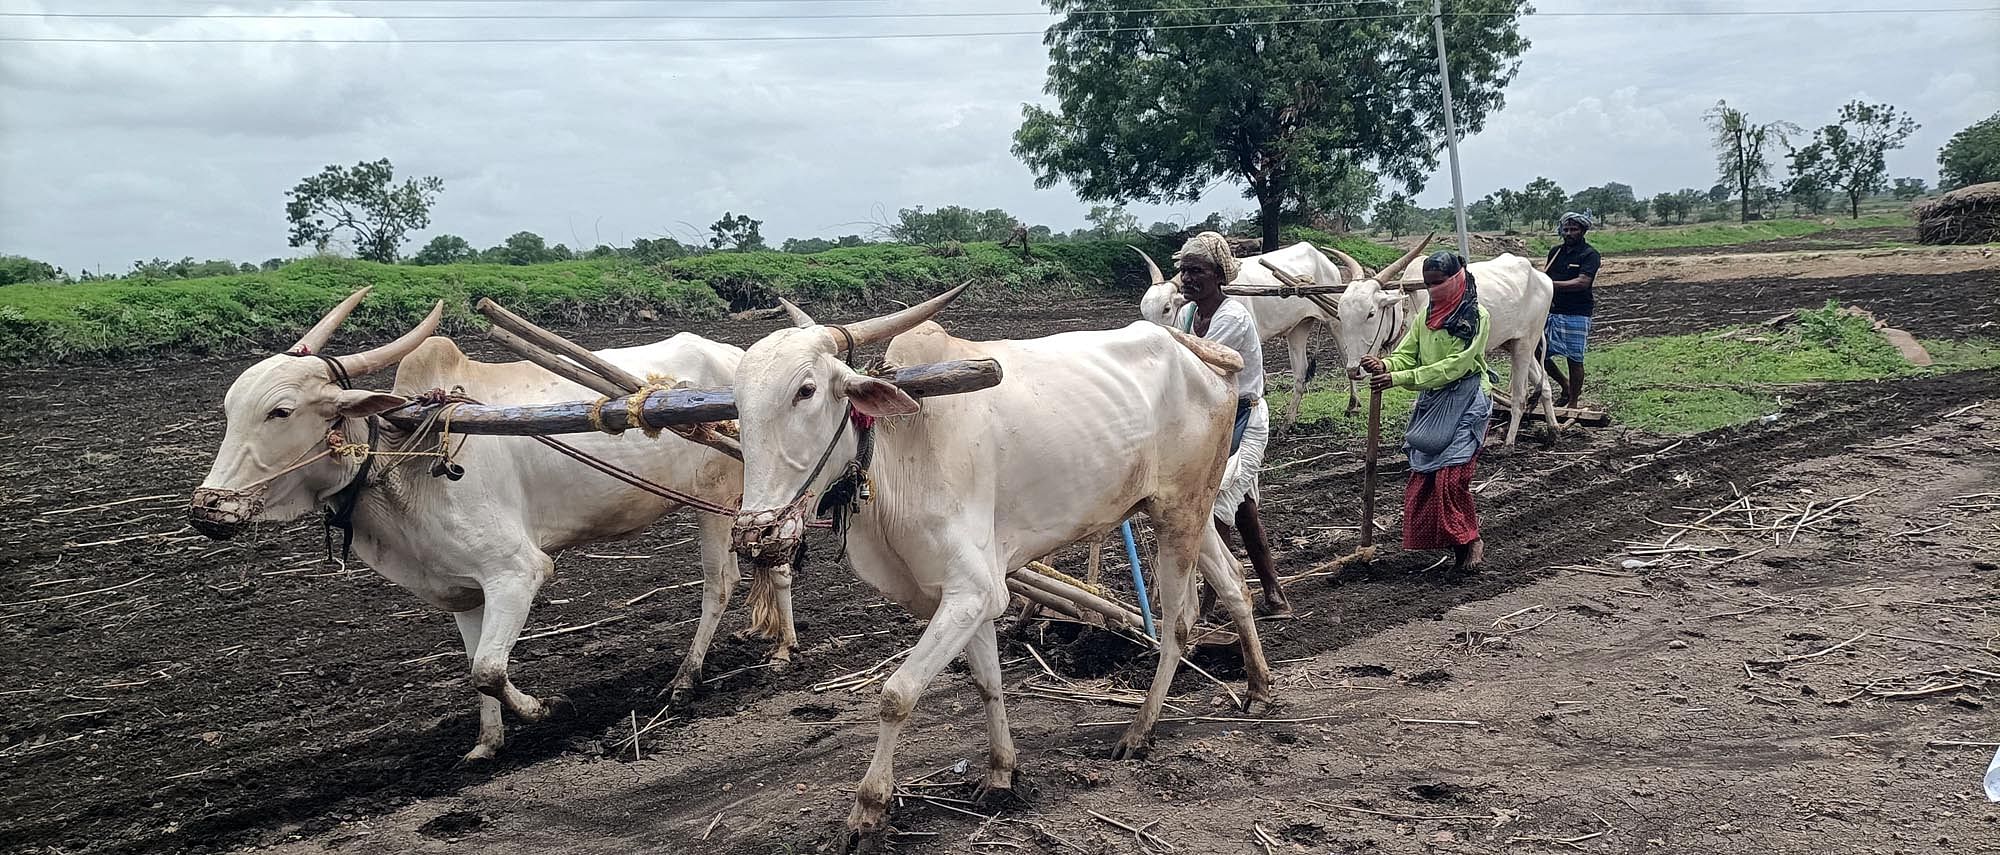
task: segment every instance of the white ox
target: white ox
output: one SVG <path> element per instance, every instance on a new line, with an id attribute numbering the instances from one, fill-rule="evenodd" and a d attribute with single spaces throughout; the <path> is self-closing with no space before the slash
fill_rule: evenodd
<path id="1" fill-rule="evenodd" d="M 1234 298 L 1245 304 L 1254 320 L 1261 341 L 1285 338 L 1293 381 L 1291 394 L 1282 418 L 1287 428 L 1295 423 L 1306 385 L 1317 371 L 1316 359 L 1309 353 L 1309 340 L 1316 325 L 1332 330 L 1335 322 L 1310 299 L 1302 297 L 1255 296 Z M 1257 256 L 1240 259 L 1240 272 L 1231 285 L 1279 286 L 1285 284 L 1258 260 L 1266 259 L 1290 275 L 1307 279 L 1317 285 L 1337 285 L 1343 282 L 1341 270 L 1317 248 L 1302 242 Z M 1164 326 L 1173 326 L 1178 312 L 1186 303 L 1179 293 L 1179 275 L 1167 278 L 1148 255 L 1133 247 L 1145 262 L 1152 284 L 1142 296 L 1140 310 L 1142 318 Z M 1349 412 L 1359 408 L 1356 381 L 1349 378 Z"/>
<path id="2" fill-rule="evenodd" d="M 872 498 L 854 515 L 847 543 L 855 574 L 929 623 L 916 645 L 882 690 L 878 744 L 847 822 L 851 838 L 881 831 L 892 795 L 895 745 L 923 689 L 962 651 L 984 702 L 990 745 L 983 793 L 1011 789 L 1016 760 L 1007 722 L 994 620 L 1008 607 L 1007 571 L 1109 528 L 1140 509 L 1157 525 L 1160 659 L 1145 703 L 1113 754 L 1134 757 L 1146 745 L 1195 619 L 1194 569 L 1219 592 L 1240 634 L 1253 706 L 1270 703 L 1269 680 L 1245 587 L 1209 519 L 1228 451 L 1235 397 L 1225 376 L 1242 365 L 1233 351 L 1141 321 L 1118 330 L 1067 333 L 1034 340 L 975 342 L 954 338 L 927 320 L 963 290 L 963 286 L 899 313 L 844 326 L 820 326 L 790 305 L 799 328 L 776 331 L 746 350 L 735 389 L 746 476 L 736 546 L 747 555 L 788 554 L 803 528 L 805 511 L 856 453 L 855 431 L 839 431 L 852 412 L 885 419 L 873 428 Z M 998 360 L 1005 377 L 993 390 L 916 401 L 888 382 L 856 372 L 842 358 L 843 350 L 893 338 L 886 357 L 897 366 L 978 357 Z"/>
<path id="3" fill-rule="evenodd" d="M 1513 445 L 1532 390 L 1539 392 L 1550 424 L 1554 425 L 1553 396 L 1542 362 L 1546 320 L 1553 295 L 1553 282 L 1526 259 L 1504 253 L 1496 258 L 1467 265 L 1477 287 L 1479 303 L 1489 314 L 1488 352 L 1505 350 L 1510 356 L 1510 419 L 1503 443 Z M 1428 292 L 1422 284 L 1421 269 L 1410 264 L 1428 246 L 1428 239 L 1373 276 L 1366 276 L 1352 257 L 1339 254 L 1349 276 L 1347 288 L 1339 295 L 1337 337 L 1350 379 L 1361 377 L 1360 360 L 1367 355 L 1384 355 L 1399 342 L 1413 319 L 1423 318 L 1428 307 Z"/>
<path id="4" fill-rule="evenodd" d="M 365 563 L 429 604 L 454 614 L 471 666 L 472 683 L 480 694 L 480 733 L 466 760 L 490 759 L 503 744 L 502 705 L 529 722 L 546 718 L 551 705 L 516 688 L 508 677 L 508 659 L 540 587 L 553 576 L 553 554 L 566 547 L 638 535 L 678 505 L 598 473 L 527 437 L 460 438 L 454 459 L 465 471 L 460 481 L 432 477 L 430 459 L 378 457 L 352 508 L 353 549 Z M 330 504 L 361 472 L 359 461 L 323 455 L 332 429 L 354 443 L 369 437 L 372 418 L 429 389 L 461 386 L 473 399 L 520 404 L 592 399 L 596 394 L 530 363 L 489 364 L 469 360 L 449 338 L 433 337 L 443 304 L 396 342 L 337 360 L 355 378 L 396 367 L 395 394 L 340 388 L 323 359 L 280 353 L 251 366 L 224 396 L 227 429 L 212 468 L 192 498 L 190 517 L 197 530 L 223 540 L 256 520 L 287 521 Z M 740 493 L 741 464 L 721 452 L 673 437 L 650 440 L 634 435 L 589 434 L 566 440 L 586 453 L 688 495 L 729 507 Z M 684 332 L 649 346 L 598 351 L 606 360 L 638 375 L 658 374 L 713 387 L 731 384 L 741 350 Z M 673 686 L 677 699 L 694 689 L 713 634 L 739 576 L 729 544 L 731 517 L 698 515 L 704 594 L 699 628 Z M 760 571 L 751 595 L 753 630 L 778 637 L 772 660 L 787 661 L 794 643 L 788 566 Z M 368 290 L 364 288 L 333 309 L 293 350 L 315 354 Z M 377 423 L 385 448 L 403 437 L 388 424 Z"/>

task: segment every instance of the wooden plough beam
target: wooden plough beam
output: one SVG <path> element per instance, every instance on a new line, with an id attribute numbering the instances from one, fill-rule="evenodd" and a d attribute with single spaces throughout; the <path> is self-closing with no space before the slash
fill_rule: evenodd
<path id="1" fill-rule="evenodd" d="M 1316 284 L 1308 278 L 1298 277 L 1279 268 L 1267 258 L 1259 257 L 1258 261 L 1283 283 L 1279 286 L 1225 285 L 1222 289 L 1223 293 L 1232 296 L 1249 296 L 1302 297 L 1312 302 L 1330 318 L 1338 318 L 1337 305 L 1331 296 L 1343 292 L 1347 286 L 1343 284 Z"/>
<path id="2" fill-rule="evenodd" d="M 630 421 L 629 396 L 614 397 L 600 406 L 591 400 L 522 405 L 458 403 L 448 418 L 450 431 L 462 434 L 528 436 L 597 432 L 591 420 L 595 412 L 608 432 L 640 428 L 669 429 L 678 426 L 734 420 L 738 415 L 732 388 L 677 388 L 646 392 L 639 406 L 640 423 Z M 884 378 L 916 398 L 971 392 L 995 386 L 1003 379 L 1000 364 L 989 358 L 927 364 L 894 370 Z M 424 416 L 416 404 L 384 414 L 384 418 L 401 427 L 414 427 Z"/>

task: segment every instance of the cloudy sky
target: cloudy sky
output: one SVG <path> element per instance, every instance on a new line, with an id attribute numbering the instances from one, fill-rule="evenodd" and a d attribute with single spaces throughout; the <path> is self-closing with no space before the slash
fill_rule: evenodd
<path id="1" fill-rule="evenodd" d="M 1036 33 L 1049 22 L 1037 0 L 634 0 L 566 3 L 417 0 L 210 3 L 193 0 L 0 0 L 0 249 L 76 269 L 124 270 L 134 259 L 185 256 L 254 260 L 286 255 L 283 191 L 326 164 L 390 157 L 401 174 L 442 176 L 447 187 L 421 240 L 446 231 L 486 247 L 523 228 L 576 247 L 664 235 L 696 240 L 725 209 L 762 218 L 767 239 L 864 232 L 908 205 L 1001 207 L 1030 222 L 1075 228 L 1087 207 L 1062 186 L 1040 191 L 1009 149 L 1023 103 L 1041 100 L 1047 57 Z M 1741 3 L 1646 0 L 1543 0 L 1524 26 L 1533 42 L 1501 112 L 1461 147 L 1469 198 L 1545 174 L 1571 190 L 1616 179 L 1647 193 L 1714 182 L 1701 112 L 1722 97 L 1762 118 L 1818 126 L 1849 98 L 1893 102 L 1924 123 L 1906 150 L 1891 155 L 1891 174 L 1935 178 L 1935 152 L 1953 132 L 2000 109 L 2000 0 L 1751 0 Z M 1981 12 L 1785 16 L 1612 16 L 1605 12 L 1892 8 L 1986 8 Z M 1195 206 L 1134 208 L 1143 220 L 1198 218 L 1209 210 L 1249 210 L 1236 188 L 1221 186 Z M 724 40 L 773 35 L 983 33 L 987 35 L 856 40 Z M 657 38 L 655 42 L 424 43 L 502 38 Z M 501 15 L 631 16 L 602 21 L 463 19 Z M 800 18 L 804 15 L 1010 13 L 977 17 Z M 1419 201 L 1448 203 L 1449 177 L 1441 171 Z M 308 43 L 175 43 L 171 40 L 298 39 Z M 93 18 L 91 14 L 139 11 L 168 18 Z"/>

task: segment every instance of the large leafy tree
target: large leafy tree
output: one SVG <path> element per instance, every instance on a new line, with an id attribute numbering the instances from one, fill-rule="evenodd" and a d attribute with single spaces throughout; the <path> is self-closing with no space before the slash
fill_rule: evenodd
<path id="1" fill-rule="evenodd" d="M 351 168 L 331 165 L 287 191 L 286 215 L 290 225 L 289 243 L 296 248 L 309 244 L 322 251 L 341 230 L 351 233 L 356 254 L 363 259 L 393 264 L 409 232 L 429 226 L 429 211 L 444 187 L 440 177 L 410 178 L 398 186 L 390 160 L 362 161 Z"/>
<path id="2" fill-rule="evenodd" d="M 1368 169 L 1340 160 L 1302 163 L 1295 178 L 1293 192 L 1301 219 L 1309 223 L 1331 219 L 1336 231 L 1346 232 L 1354 223 L 1362 221 L 1381 195 L 1378 176 Z"/>
<path id="3" fill-rule="evenodd" d="M 1796 207 L 1813 214 L 1823 213 L 1831 202 L 1833 188 L 1833 177 L 1831 173 L 1831 163 L 1825 143 L 1817 140 L 1793 149 L 1789 153 L 1788 177 L 1783 189 Z"/>
<path id="4" fill-rule="evenodd" d="M 1592 187 L 1577 192 L 1570 200 L 1570 204 L 1601 219 L 1617 214 L 1625 214 L 1635 201 L 1634 189 L 1629 185 L 1618 182 L 1608 182 L 1604 185 Z"/>
<path id="5" fill-rule="evenodd" d="M 1015 217 L 1000 209 L 976 210 L 956 205 L 947 205 L 928 212 L 921 206 L 898 210 L 898 221 L 888 227 L 889 236 L 895 241 L 910 244 L 941 244 L 946 242 L 1003 241 L 1011 234 L 1017 223 Z"/>
<path id="6" fill-rule="evenodd" d="M 1514 196 L 1517 210 L 1526 223 L 1553 227 L 1561 216 L 1569 198 L 1563 189 L 1554 180 L 1538 176 Z"/>
<path id="7" fill-rule="evenodd" d="M 14 255 L 0 255 L 0 285 L 53 280 L 64 278 L 61 269 L 50 264 L 26 257 Z"/>
<path id="8" fill-rule="evenodd" d="M 1939 152 L 1938 161 L 1940 166 L 1939 189 L 1946 190 L 1987 182 L 2000 181 L 2000 112 L 1956 133 Z"/>
<path id="9" fill-rule="evenodd" d="M 1394 193 L 1376 204 L 1374 224 L 1377 228 L 1387 231 L 1392 238 L 1400 237 L 1418 227 L 1420 212 L 1403 193 Z"/>
<path id="10" fill-rule="evenodd" d="M 1235 6 L 1199 0 L 1149 0 L 1141 12 L 1118 0 L 1044 0 L 1052 11 L 1065 16 L 1045 34 L 1051 60 L 1047 90 L 1057 101 L 1052 108 L 1027 104 L 1013 151 L 1035 171 L 1038 187 L 1068 180 L 1087 201 L 1192 201 L 1218 180 L 1237 180 L 1257 205 L 1267 250 L 1277 246 L 1281 209 L 1309 164 L 1352 163 L 1418 190 L 1444 145 L 1432 26 L 1428 16 L 1380 11 L 1386 7 L 1293 3 Z M 1528 43 L 1519 30 L 1519 17 L 1531 11 L 1524 0 L 1456 0 L 1444 21 L 1460 132 L 1470 135 L 1504 102 L 1503 90 Z"/>
<path id="11" fill-rule="evenodd" d="M 1824 147 L 1826 164 L 1824 168 L 1830 188 L 1847 195 L 1851 218 L 1858 218 L 1858 201 L 1887 187 L 1886 152 L 1903 147 L 1905 140 L 1921 126 L 1911 118 L 1889 104 L 1870 104 L 1857 100 L 1840 107 L 1837 123 L 1824 126 L 1814 132 L 1813 143 Z"/>
<path id="12" fill-rule="evenodd" d="M 762 220 L 753 219 L 746 214 L 726 213 L 709 227 L 712 235 L 709 241 L 710 247 L 715 250 L 760 251 L 768 248 L 761 234 Z"/>
<path id="13" fill-rule="evenodd" d="M 1799 129 L 1796 125 L 1782 121 L 1759 123 L 1752 121 L 1744 111 L 1731 107 L 1724 101 L 1719 101 L 1705 115 L 1717 154 L 1718 172 L 1722 182 L 1718 187 L 1732 187 L 1738 200 L 1740 222 L 1748 222 L 1755 189 L 1771 175 L 1771 152 Z"/>
<path id="14" fill-rule="evenodd" d="M 435 237 L 416 253 L 412 258 L 412 263 L 419 265 L 441 265 L 469 261 L 477 257 L 479 252 L 475 251 L 467 240 L 459 236 L 448 234 L 443 234 Z"/>

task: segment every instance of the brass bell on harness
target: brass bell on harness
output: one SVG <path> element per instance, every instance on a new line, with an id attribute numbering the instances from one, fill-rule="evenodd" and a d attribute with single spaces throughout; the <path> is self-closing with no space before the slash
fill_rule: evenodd
<path id="1" fill-rule="evenodd" d="M 431 467 L 430 474 L 434 477 L 444 477 L 453 482 L 461 480 L 465 473 L 464 467 L 450 460 L 440 460 Z"/>

